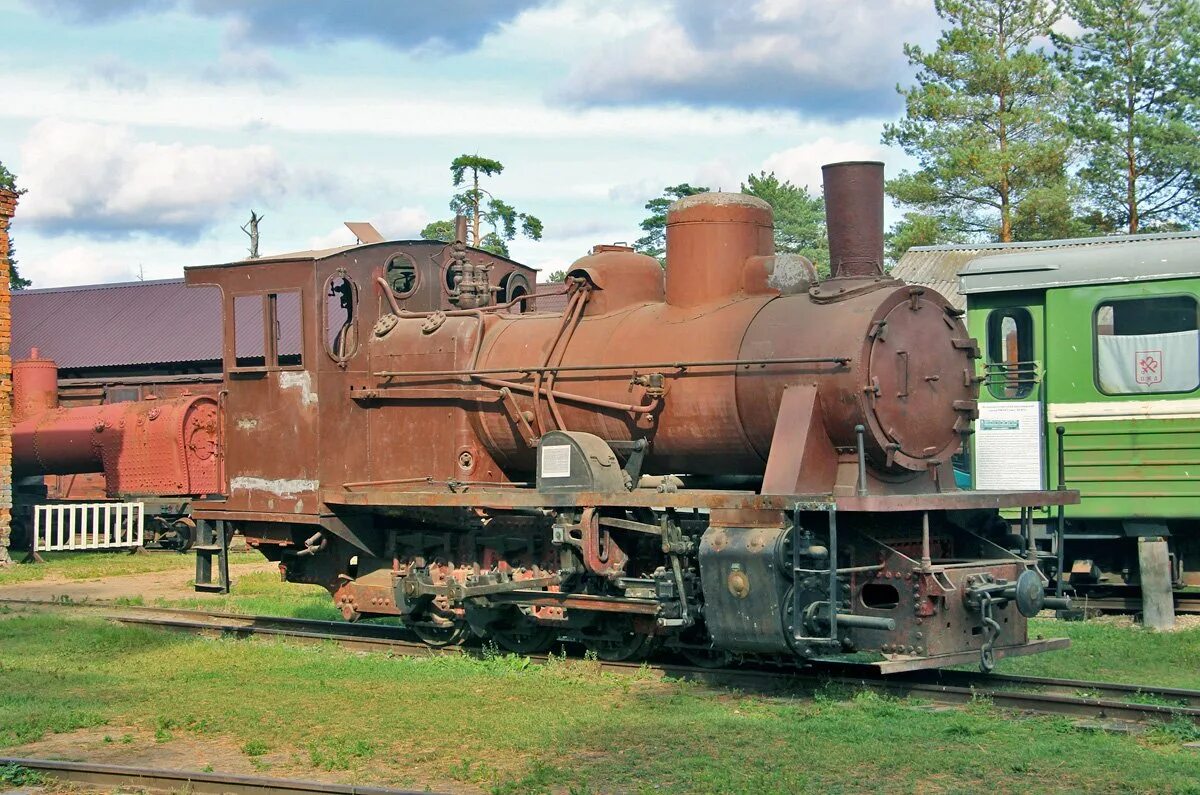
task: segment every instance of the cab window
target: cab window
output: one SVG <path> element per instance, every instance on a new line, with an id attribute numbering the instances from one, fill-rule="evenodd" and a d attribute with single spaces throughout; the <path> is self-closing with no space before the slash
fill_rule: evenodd
<path id="1" fill-rule="evenodd" d="M 261 371 L 271 368 L 290 368 L 303 366 L 301 293 L 297 291 L 279 291 L 281 292 L 234 295 L 233 300 L 234 354 L 234 369 Z"/>
<path id="2" fill-rule="evenodd" d="M 1200 386 L 1200 327 L 1197 322 L 1197 301 L 1193 296 L 1179 295 L 1105 301 L 1097 306 L 1094 317 L 1095 351 L 1095 377 L 1098 390 L 1107 395 L 1176 393 L 1193 391 Z"/>
<path id="3" fill-rule="evenodd" d="M 987 340 L 987 358 L 985 368 L 985 380 L 991 396 L 1000 399 L 1019 399 L 1029 396 L 1037 382 L 1037 365 L 1034 360 L 1033 331 L 1033 319 L 1027 308 L 1014 307 L 994 310 L 988 314 L 986 330 Z"/>
<path id="4" fill-rule="evenodd" d="M 357 320 L 358 302 L 358 287 L 344 270 L 339 270 L 327 279 L 325 287 L 325 301 L 324 308 L 326 353 L 336 362 L 343 363 L 354 355 L 358 348 Z"/>

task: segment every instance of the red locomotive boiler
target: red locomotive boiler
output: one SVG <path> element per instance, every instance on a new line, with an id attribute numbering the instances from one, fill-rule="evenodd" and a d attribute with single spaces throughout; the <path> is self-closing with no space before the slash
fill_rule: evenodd
<path id="1" fill-rule="evenodd" d="M 977 345 L 942 297 L 888 278 L 882 271 L 882 164 L 845 162 L 824 168 L 833 277 L 821 280 L 803 257 L 774 254 L 771 207 L 745 194 L 703 194 L 678 201 L 668 215 L 666 267 L 623 246 L 600 246 L 568 269 L 562 314 L 522 312 L 528 294 L 511 298 L 503 286 L 512 273 L 458 242 L 427 258 L 399 263 L 366 245 L 338 257 L 299 262 L 247 262 L 187 269 L 188 284 L 218 285 L 224 294 L 226 394 L 222 409 L 227 496 L 197 503 L 195 517 L 242 533 L 293 581 L 325 585 L 347 617 L 398 615 L 431 644 L 455 643 L 469 629 L 508 649 L 531 652 L 559 639 L 579 640 L 605 659 L 632 659 L 664 645 L 700 662 L 719 662 L 735 654 L 804 660 L 871 651 L 883 671 L 939 666 L 1044 650 L 1059 642 L 1029 642 L 1025 619 L 1045 605 L 1037 566 L 991 538 L 997 509 L 1074 500 L 1074 492 L 956 492 L 949 462 L 975 418 Z M 283 352 L 277 330 L 288 313 L 299 314 L 303 336 L 297 353 Z M 440 292 L 454 309 L 427 311 L 412 298 L 424 289 Z"/>
<path id="2" fill-rule="evenodd" d="M 195 395 L 110 404 L 59 408 L 58 368 L 53 360 L 39 358 L 36 347 L 29 358 L 13 364 L 13 472 L 15 480 L 37 476 L 103 473 L 105 494 L 112 499 L 149 500 L 158 505 L 148 539 L 158 545 L 185 549 L 191 544 L 193 529 L 186 502 L 193 496 L 219 493 L 223 487 L 218 446 L 217 401 L 211 396 Z M 44 486 L 33 490 L 21 489 L 15 496 L 15 520 L 30 530 L 32 523 L 26 512 L 45 497 Z M 71 528 L 85 533 L 86 527 Z"/>

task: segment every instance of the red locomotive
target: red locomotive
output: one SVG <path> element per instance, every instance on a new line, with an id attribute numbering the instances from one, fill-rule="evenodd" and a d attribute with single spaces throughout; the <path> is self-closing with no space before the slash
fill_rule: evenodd
<path id="1" fill-rule="evenodd" d="M 742 654 L 812 660 L 854 651 L 876 652 L 883 670 L 939 666 L 1044 650 L 1057 643 L 1028 641 L 1025 618 L 1045 605 L 1037 566 L 991 540 L 997 509 L 1072 501 L 1073 492 L 957 492 L 949 463 L 975 415 L 977 349 L 955 311 L 937 294 L 890 279 L 882 271 L 882 164 L 845 162 L 824 168 L 833 277 L 821 281 L 804 258 L 773 253 L 772 209 L 752 196 L 717 193 L 684 198 L 668 214 L 666 267 L 623 246 L 601 246 L 569 267 L 562 314 L 522 312 L 531 297 L 518 269 L 458 243 L 418 257 L 361 246 L 337 256 L 189 268 L 187 282 L 221 287 L 225 314 L 225 386 L 220 413 L 226 496 L 196 503 L 193 516 L 225 537 L 232 528 L 279 565 L 287 580 L 326 586 L 347 618 L 398 615 L 431 644 L 455 643 L 468 629 L 508 649 L 528 653 L 561 638 L 580 641 L 605 659 L 633 659 L 663 645 L 704 663 Z M 297 318 L 302 334 L 289 344 L 279 330 Z"/>
<path id="2" fill-rule="evenodd" d="M 39 358 L 36 347 L 29 358 L 16 362 L 13 368 L 13 474 L 19 480 L 35 476 L 98 473 L 104 474 L 104 490 L 109 499 L 154 500 L 156 508 L 148 537 L 154 545 L 185 549 L 191 544 L 193 527 L 186 508 L 191 497 L 221 492 L 223 486 L 218 445 L 217 402 L 213 397 L 196 395 L 99 405 L 59 408 L 58 368 L 53 360 Z M 27 532 L 33 525 L 25 510 L 44 497 L 44 485 L 31 490 L 24 486 L 16 495 L 15 519 Z M 84 527 L 59 532 L 86 532 Z"/>

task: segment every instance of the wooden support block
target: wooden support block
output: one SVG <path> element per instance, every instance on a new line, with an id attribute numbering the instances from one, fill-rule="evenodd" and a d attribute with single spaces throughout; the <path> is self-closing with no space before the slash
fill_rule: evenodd
<path id="1" fill-rule="evenodd" d="M 1175 627 L 1175 618 L 1168 547 L 1166 540 L 1161 537 L 1146 537 L 1138 539 L 1139 566 L 1142 595 L 1143 623 L 1145 627 L 1158 630 L 1169 630 Z"/>

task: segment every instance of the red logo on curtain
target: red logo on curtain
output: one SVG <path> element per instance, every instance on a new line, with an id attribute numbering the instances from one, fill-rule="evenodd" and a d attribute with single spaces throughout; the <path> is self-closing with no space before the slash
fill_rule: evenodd
<path id="1" fill-rule="evenodd" d="M 1136 382 L 1140 384 L 1156 384 L 1163 381 L 1163 355 L 1161 350 L 1152 350 L 1150 351 L 1137 351 L 1136 356 Z"/>

